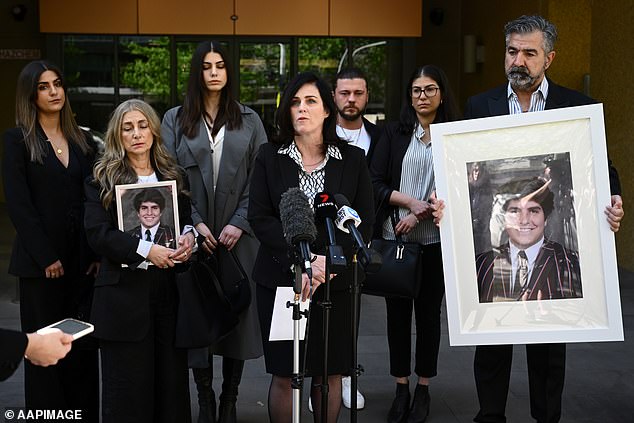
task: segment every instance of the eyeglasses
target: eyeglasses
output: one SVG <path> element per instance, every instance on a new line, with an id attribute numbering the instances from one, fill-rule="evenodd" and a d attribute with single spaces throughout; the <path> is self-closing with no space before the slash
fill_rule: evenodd
<path id="1" fill-rule="evenodd" d="M 410 89 L 410 93 L 412 98 L 420 98 L 423 92 L 427 98 L 431 98 L 437 95 L 439 88 L 440 87 L 434 87 L 430 86 L 426 87 L 423 89 L 419 87 L 415 86 Z"/>

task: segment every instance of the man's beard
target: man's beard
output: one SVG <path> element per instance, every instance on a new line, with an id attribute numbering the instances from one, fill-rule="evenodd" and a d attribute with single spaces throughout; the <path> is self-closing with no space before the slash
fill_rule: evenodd
<path id="1" fill-rule="evenodd" d="M 356 108 L 357 112 L 353 114 L 346 114 L 345 112 L 346 108 L 342 109 L 338 108 L 338 112 L 341 117 L 345 120 L 350 121 L 355 121 L 360 117 L 362 116 L 365 110 L 357 109 Z"/>
<path id="2" fill-rule="evenodd" d="M 545 67 L 540 75 L 535 76 L 531 75 L 527 67 L 521 66 L 512 66 L 507 72 L 507 78 L 510 83 L 512 88 L 522 91 L 527 90 L 533 87 L 536 82 L 542 77 Z"/>

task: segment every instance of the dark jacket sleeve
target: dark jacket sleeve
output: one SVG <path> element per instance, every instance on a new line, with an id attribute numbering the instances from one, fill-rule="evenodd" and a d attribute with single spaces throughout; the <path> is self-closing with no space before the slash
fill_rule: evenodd
<path id="1" fill-rule="evenodd" d="M 96 253 L 106 258 L 110 261 L 116 263 L 134 264 L 143 261 L 143 257 L 136 253 L 139 241 L 131 235 L 119 230 L 114 221 L 114 201 L 109 210 L 104 208 L 99 195 L 99 189 L 96 182 L 90 178 L 85 183 L 86 200 L 85 207 L 85 216 L 84 220 L 87 237 L 89 244 Z"/>
<path id="2" fill-rule="evenodd" d="M 21 131 L 18 127 L 4 133 L 4 149 L 2 163 L 3 182 L 8 213 L 19 237 L 22 241 L 21 245 L 43 270 L 60 258 L 53 241 L 47 235 L 41 216 L 31 198 L 31 189 L 27 174 L 27 166 L 45 166 L 38 164 L 31 164 Z"/>
<path id="3" fill-rule="evenodd" d="M 390 197 L 393 191 L 392 170 L 392 141 L 397 133 L 397 123 L 391 123 L 386 126 L 377 143 L 370 165 L 370 170 L 371 180 L 374 191 L 374 197 L 378 208 L 388 206 Z"/>
<path id="4" fill-rule="evenodd" d="M 260 250 L 267 251 L 271 258 L 282 267 L 290 269 L 291 264 L 287 254 L 288 248 L 286 241 L 283 236 L 283 231 L 279 213 L 279 205 L 275 203 L 272 197 L 270 188 L 280 183 L 280 181 L 270 181 L 271 171 L 266 167 L 273 166 L 273 149 L 271 144 L 263 144 L 256 158 L 251 181 L 249 201 L 248 219 L 255 235 L 261 244 Z"/>
<path id="5" fill-rule="evenodd" d="M 6 380 L 8 378 L 13 374 L 18 367 L 25 353 L 28 341 L 26 334 L 12 330 L 0 329 L 0 381 Z"/>

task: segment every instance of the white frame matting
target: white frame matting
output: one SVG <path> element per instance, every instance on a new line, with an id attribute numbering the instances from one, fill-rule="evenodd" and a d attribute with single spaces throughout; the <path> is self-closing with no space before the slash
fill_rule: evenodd
<path id="1" fill-rule="evenodd" d="M 602 104 L 596 104 L 547 111 L 494 117 L 431 125 L 437 194 L 447 205 L 440 225 L 450 342 L 452 346 L 567 342 L 623 341 L 623 330 L 614 236 L 603 211 L 611 202 Z M 466 163 L 507 158 L 561 153 L 570 153 L 572 181 L 583 292 L 583 298 L 487 303 L 479 303 Z"/>

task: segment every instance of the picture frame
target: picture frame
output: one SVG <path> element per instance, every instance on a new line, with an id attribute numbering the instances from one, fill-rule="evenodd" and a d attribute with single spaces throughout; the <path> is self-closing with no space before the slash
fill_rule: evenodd
<path id="1" fill-rule="evenodd" d="M 126 232 L 140 239 L 144 239 L 176 250 L 180 234 L 180 230 L 176 181 L 170 180 L 151 183 L 144 183 L 116 185 L 115 190 L 117 210 L 118 227 L 121 231 Z"/>
<path id="2" fill-rule="evenodd" d="M 614 236 L 603 212 L 611 202 L 603 111 L 601 103 L 546 111 L 468 120 L 431 125 L 435 178 L 437 197 L 444 200 L 446 205 L 440 226 L 450 346 L 477 345 L 623 341 L 623 329 Z M 486 297 L 482 266 L 478 269 L 475 263 L 483 264 L 485 255 L 510 250 L 510 243 L 500 238 L 496 223 L 495 200 L 476 207 L 473 183 L 470 191 L 470 167 L 475 163 L 489 165 L 496 170 L 490 180 L 492 193 L 503 199 L 503 184 L 529 177 L 537 178 L 557 187 L 553 209 L 559 213 L 557 222 L 551 226 L 552 215 L 546 218 L 545 227 L 553 226 L 564 234 L 560 241 L 562 248 L 578 256 L 582 294 L 526 301 L 513 297 L 497 302 Z M 487 235 L 478 236 L 478 217 L 485 206 L 491 209 L 489 244 L 487 252 Z M 561 174 L 567 182 L 555 182 L 547 158 L 557 160 Z M 486 241 L 478 246 L 478 239 L 483 237 Z M 544 231 L 544 240 L 551 236 Z"/>

